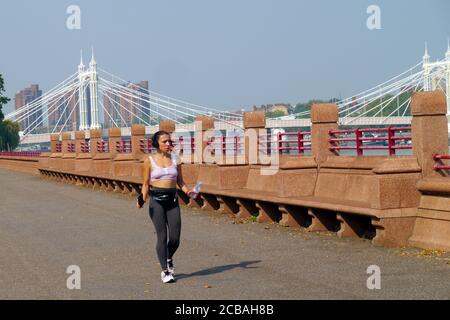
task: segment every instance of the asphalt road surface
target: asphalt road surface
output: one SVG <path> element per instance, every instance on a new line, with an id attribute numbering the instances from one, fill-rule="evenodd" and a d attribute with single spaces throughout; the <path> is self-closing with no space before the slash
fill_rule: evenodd
<path id="1" fill-rule="evenodd" d="M 127 196 L 44 180 L 40 177 L 0 169 L 0 299 L 450 299 L 450 254 L 401 248 L 391 249 L 373 246 L 367 239 L 340 239 L 332 233 L 310 233 L 303 230 L 253 222 L 235 224 L 229 216 L 215 212 L 182 208 L 182 231 L 181 244 L 174 258 L 177 282 L 169 284 L 162 284 L 155 249 L 156 235 L 148 215 L 148 204 L 142 209 L 135 208 L 135 201 Z M 79 266 L 81 289 L 68 290 L 66 281 L 72 275 L 65 272 L 70 265 Z M 381 289 L 367 289 L 368 269 L 373 264 L 380 268 Z"/>

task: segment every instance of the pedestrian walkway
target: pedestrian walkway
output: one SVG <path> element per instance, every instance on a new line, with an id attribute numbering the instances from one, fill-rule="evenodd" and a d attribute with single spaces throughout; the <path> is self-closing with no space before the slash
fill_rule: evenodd
<path id="1" fill-rule="evenodd" d="M 309 233 L 299 229 L 285 228 L 275 224 L 233 223 L 233 218 L 217 213 L 182 207 L 181 245 L 174 258 L 178 279 L 176 283 L 162 285 L 155 249 L 156 237 L 148 213 L 148 204 L 142 209 L 136 209 L 134 200 L 122 195 L 44 180 L 39 177 L 0 169 L 0 299 L 278 299 L 450 299 L 450 254 L 415 249 L 390 249 L 373 246 L 368 240 L 354 239 L 339 239 L 333 234 Z M 65 272 L 69 265 L 78 265 L 81 271 L 81 290 L 69 290 L 65 284 L 70 275 Z M 381 271 L 381 290 L 369 290 L 366 285 L 368 276 L 367 269 L 370 265 L 378 265 Z"/>

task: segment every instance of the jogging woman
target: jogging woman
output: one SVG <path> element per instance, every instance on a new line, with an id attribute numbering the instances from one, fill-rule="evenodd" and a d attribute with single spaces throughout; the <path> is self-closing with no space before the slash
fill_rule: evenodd
<path id="1" fill-rule="evenodd" d="M 149 214 L 155 228 L 157 236 L 156 252 L 162 269 L 161 276 L 161 280 L 165 283 L 174 282 L 174 271 L 173 256 L 177 249 L 180 241 L 181 223 L 180 209 L 178 201 L 176 185 L 180 187 L 183 192 L 190 196 L 197 196 L 194 192 L 188 188 L 184 182 L 180 173 L 181 167 L 177 162 L 176 154 L 172 153 L 173 148 L 173 144 L 169 134 L 164 131 L 158 131 L 153 135 L 152 142 L 152 146 L 158 150 L 156 154 L 151 155 L 144 161 L 143 176 L 142 195 L 145 203 L 149 193 L 150 186 L 150 197 Z M 139 204 L 136 204 L 139 209 Z"/>

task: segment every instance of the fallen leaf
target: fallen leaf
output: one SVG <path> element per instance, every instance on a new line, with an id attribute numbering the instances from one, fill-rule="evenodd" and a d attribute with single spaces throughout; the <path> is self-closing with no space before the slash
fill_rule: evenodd
<path id="1" fill-rule="evenodd" d="M 208 284 L 206 284 L 202 287 L 205 288 L 212 288 L 212 286 Z"/>

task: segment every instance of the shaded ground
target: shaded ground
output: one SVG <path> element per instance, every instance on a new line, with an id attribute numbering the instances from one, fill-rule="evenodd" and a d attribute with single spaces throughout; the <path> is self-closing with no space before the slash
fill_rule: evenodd
<path id="1" fill-rule="evenodd" d="M 182 208 L 182 241 L 175 258 L 178 282 L 171 284 L 162 284 L 159 278 L 160 271 L 155 252 L 156 235 L 148 215 L 148 206 L 141 210 L 134 208 L 134 201 L 126 196 L 43 180 L 39 177 L 0 169 L 0 299 L 185 299 L 383 299 L 450 299 L 450 257 L 447 253 L 424 251 L 413 249 L 389 249 L 372 246 L 368 240 L 354 239 L 340 239 L 329 233 L 309 233 L 302 230 L 258 223 L 233 224 L 228 216 L 215 212 Z M 78 265 L 81 270 L 81 290 L 68 290 L 66 268 L 70 265 Z M 368 275 L 366 271 L 369 265 L 378 265 L 381 269 L 381 290 L 369 290 L 366 286 Z"/>

